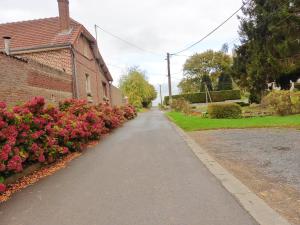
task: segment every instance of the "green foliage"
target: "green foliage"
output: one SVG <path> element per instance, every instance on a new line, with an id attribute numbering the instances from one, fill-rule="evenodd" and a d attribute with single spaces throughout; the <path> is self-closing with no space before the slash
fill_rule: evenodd
<path id="1" fill-rule="evenodd" d="M 176 99 L 172 100 L 171 107 L 174 110 L 178 112 L 182 112 L 186 114 L 189 114 L 191 111 L 190 103 L 183 98 L 178 98 L 180 99 Z"/>
<path id="2" fill-rule="evenodd" d="M 235 103 L 214 103 L 208 105 L 208 113 L 210 118 L 220 119 L 221 118 L 240 118 L 242 114 L 242 111 L 241 106 Z"/>
<path id="3" fill-rule="evenodd" d="M 163 104 L 159 103 L 158 106 L 159 109 L 163 111 L 167 110 L 167 106 Z"/>
<path id="4" fill-rule="evenodd" d="M 241 99 L 241 94 L 240 90 L 229 90 L 227 91 L 214 91 L 210 92 L 211 97 L 213 102 L 220 102 L 228 100 L 236 100 Z M 176 99 L 183 98 L 191 103 L 205 103 L 206 101 L 206 94 L 205 92 L 201 92 L 199 93 L 192 93 L 188 94 L 176 95 L 172 96 L 173 99 Z M 167 95 L 164 99 L 165 104 L 168 104 L 169 102 L 169 98 Z"/>
<path id="5" fill-rule="evenodd" d="M 147 80 L 144 72 L 135 67 L 133 67 L 128 70 L 127 74 L 123 75 L 120 80 L 120 87 L 123 93 L 123 94 L 127 96 L 129 100 L 129 103 L 133 105 L 138 108 L 146 107 L 150 106 L 152 101 L 157 97 L 157 93 L 153 85 L 149 84 Z"/>
<path id="6" fill-rule="evenodd" d="M 184 68 L 184 78 L 178 86 L 182 93 L 190 93 L 194 92 L 205 91 L 204 86 L 205 82 L 211 91 L 215 85 L 216 86 L 218 78 L 222 72 L 229 70 L 232 64 L 232 58 L 224 52 L 220 51 L 216 52 L 212 50 L 207 51 L 199 54 L 192 55 L 185 63 Z"/>
<path id="7" fill-rule="evenodd" d="M 218 80 L 218 90 L 231 90 L 233 89 L 233 85 L 231 76 L 227 73 L 226 72 L 222 72 Z"/>
<path id="8" fill-rule="evenodd" d="M 243 102 L 234 102 L 237 104 L 241 106 L 242 107 L 246 107 L 250 105 L 249 103 Z"/>
<path id="9" fill-rule="evenodd" d="M 290 5 L 290 1 L 276 0 L 253 0 L 242 9 L 245 16 L 241 18 L 240 33 L 240 39 L 243 44 L 236 49 L 232 70 L 234 79 L 241 87 L 246 89 L 251 92 L 253 101 L 260 101 L 261 97 L 265 94 L 264 92 L 267 88 L 267 82 L 275 81 L 280 84 L 282 88 L 288 89 L 290 80 L 296 81 L 299 77 L 300 71 L 300 62 L 299 58 L 300 46 L 298 41 L 300 29 L 300 18 L 297 14 L 299 11 L 300 1 L 294 1 L 294 6 Z"/>
<path id="10" fill-rule="evenodd" d="M 204 92 L 208 90 L 209 91 L 213 91 L 213 86 L 212 81 L 209 75 L 203 75 L 202 78 L 201 82 L 201 86 L 200 91 L 203 92 Z"/>
<path id="11" fill-rule="evenodd" d="M 280 116 L 274 116 L 256 117 L 233 119 L 215 119 L 199 117 L 199 116 L 188 115 L 178 112 L 168 112 L 167 114 L 170 119 L 183 129 L 187 131 L 205 130 L 218 129 L 225 129 L 248 128 L 252 128 L 275 127 L 291 127 L 300 128 L 300 115 L 294 115 L 282 117 Z"/>
<path id="12" fill-rule="evenodd" d="M 299 92 L 281 91 L 272 91 L 272 92 L 267 95 L 267 96 L 263 98 L 262 103 L 265 107 L 270 107 L 275 110 L 276 113 L 282 116 L 287 115 L 300 113 L 300 94 Z"/>
<path id="13" fill-rule="evenodd" d="M 180 90 L 180 92 L 185 94 L 190 93 L 196 93 L 200 91 L 201 87 L 201 78 L 197 77 L 193 77 L 195 78 L 183 78 L 178 85 L 178 87 Z"/>
<path id="14" fill-rule="evenodd" d="M 300 91 L 300 83 L 295 83 L 295 89 L 299 91 Z"/>

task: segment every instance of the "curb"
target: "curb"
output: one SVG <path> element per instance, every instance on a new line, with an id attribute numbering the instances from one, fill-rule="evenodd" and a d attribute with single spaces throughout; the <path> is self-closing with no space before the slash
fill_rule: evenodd
<path id="1" fill-rule="evenodd" d="M 207 168 L 220 182 L 225 189 L 234 196 L 242 207 L 256 220 L 258 224 L 263 225 L 291 225 L 289 222 L 269 206 L 260 198 L 241 182 L 225 169 L 206 152 L 190 137 L 180 128 L 173 122 L 169 120 L 177 132 L 184 140 L 188 145 L 197 157 Z"/>
<path id="2" fill-rule="evenodd" d="M 6 185 L 12 184 L 17 182 L 17 180 L 21 178 L 31 174 L 35 171 L 41 168 L 42 166 L 42 164 L 41 163 L 37 163 L 32 165 L 31 165 L 26 168 L 20 173 L 15 174 L 7 178 L 4 182 L 5 186 Z"/>

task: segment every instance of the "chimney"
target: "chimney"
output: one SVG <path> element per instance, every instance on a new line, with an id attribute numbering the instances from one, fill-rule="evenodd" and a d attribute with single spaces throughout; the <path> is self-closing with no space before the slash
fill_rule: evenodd
<path id="1" fill-rule="evenodd" d="M 60 28 L 61 32 L 68 32 L 70 29 L 70 23 L 69 6 L 69 0 L 56 0 L 58 1 L 59 13 Z"/>
<path id="2" fill-rule="evenodd" d="M 10 55 L 10 51 L 11 37 L 7 36 L 5 36 L 3 37 L 4 41 L 4 52 L 8 55 Z"/>

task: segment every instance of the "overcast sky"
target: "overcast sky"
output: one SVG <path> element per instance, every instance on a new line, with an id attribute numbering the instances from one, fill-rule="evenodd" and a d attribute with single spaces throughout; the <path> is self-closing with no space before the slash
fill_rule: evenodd
<path id="1" fill-rule="evenodd" d="M 86 26 L 90 32 L 94 35 L 94 24 L 97 24 L 110 32 L 148 51 L 141 51 L 130 46 L 101 31 L 98 34 L 100 51 L 110 70 L 114 78 L 114 84 L 117 85 L 120 76 L 128 67 L 137 66 L 146 71 L 149 81 L 158 89 L 159 84 L 163 84 L 163 95 L 167 95 L 167 79 L 166 75 L 167 71 L 165 58 L 166 52 L 175 52 L 198 40 L 209 32 L 223 21 L 241 6 L 243 0 L 145 0 L 69 0 L 71 17 Z M 0 23 L 57 16 L 58 12 L 56 0 L 44 0 L 40 1 L 34 0 L 1 0 L 0 17 Z M 239 21 L 235 16 L 219 30 L 206 40 L 189 51 L 182 53 L 184 55 L 189 55 L 196 52 L 200 52 L 210 49 L 219 50 L 224 43 L 232 43 L 229 48 L 233 47 L 233 42 L 237 43 Z M 182 76 L 182 66 L 187 57 L 182 56 L 180 57 L 172 57 L 171 62 L 171 71 L 173 75 L 173 92 L 177 92 L 176 86 Z"/>

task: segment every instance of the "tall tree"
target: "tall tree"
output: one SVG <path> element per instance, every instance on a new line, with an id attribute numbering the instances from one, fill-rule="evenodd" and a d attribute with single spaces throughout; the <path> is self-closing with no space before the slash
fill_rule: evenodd
<path id="1" fill-rule="evenodd" d="M 135 107 L 139 108 L 143 107 L 147 107 L 152 104 L 150 103 L 157 97 L 157 93 L 153 85 L 152 85 L 148 82 L 144 71 L 141 70 L 136 67 L 135 67 L 128 69 L 127 73 L 121 77 L 119 84 L 122 91 L 124 95 L 126 95 L 129 99 L 129 103 L 133 104 Z"/>
<path id="2" fill-rule="evenodd" d="M 300 30 L 300 21 L 299 12 L 300 0 L 251 0 L 243 10 L 244 16 L 241 20 L 240 30 L 240 34 L 242 45 L 236 48 L 236 55 L 234 59 L 233 72 L 234 77 L 240 85 L 245 86 L 250 92 L 254 99 L 260 99 L 267 87 L 267 82 L 271 82 L 275 81 L 280 84 L 283 88 L 289 88 L 289 84 L 290 80 L 296 80 L 300 72 L 300 65 L 299 61 L 300 45 L 298 41 Z"/>
<path id="3" fill-rule="evenodd" d="M 198 54 L 193 55 L 185 62 L 184 67 L 184 78 L 179 85 L 179 87 L 183 93 L 189 93 L 194 92 L 205 91 L 204 84 L 205 82 L 209 89 L 211 89 L 217 85 L 218 78 L 223 71 L 229 70 L 232 64 L 232 60 L 230 56 L 225 53 L 221 51 L 216 52 L 212 50 L 208 50 L 208 51 Z"/>

